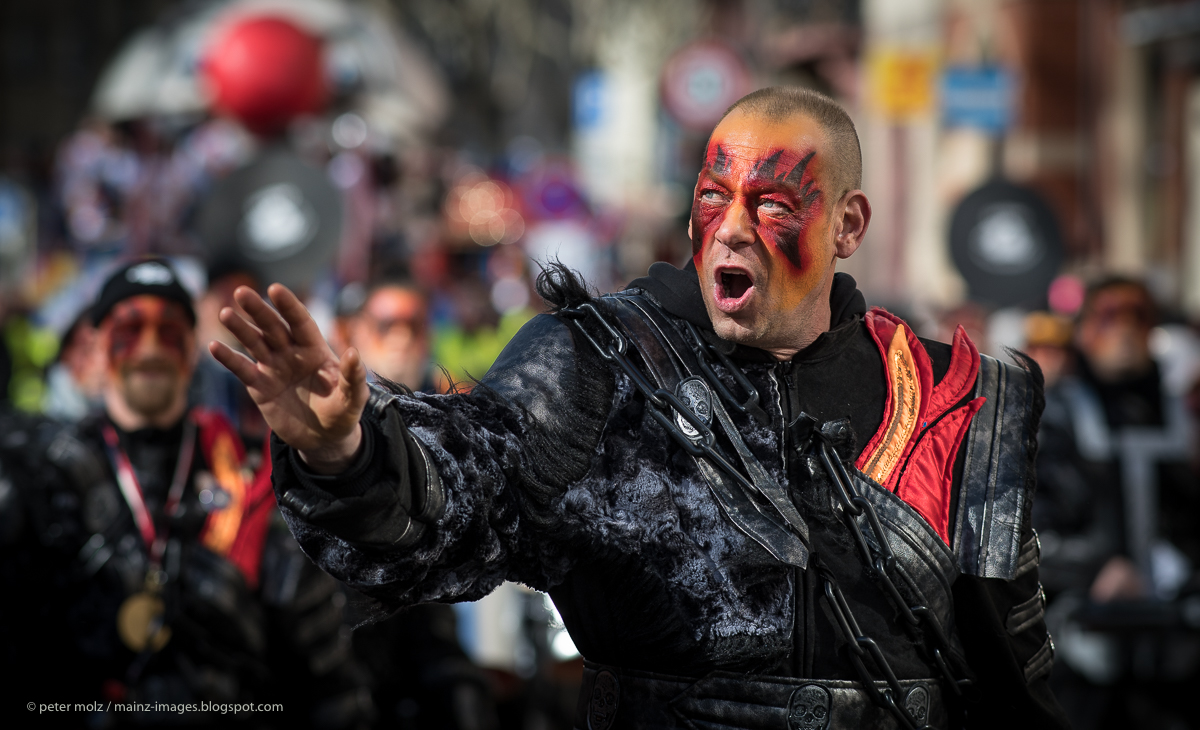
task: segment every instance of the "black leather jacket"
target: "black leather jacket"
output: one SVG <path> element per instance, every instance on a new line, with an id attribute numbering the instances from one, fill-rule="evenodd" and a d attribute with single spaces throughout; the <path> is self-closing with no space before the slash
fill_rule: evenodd
<path id="1" fill-rule="evenodd" d="M 580 708 L 579 727 L 673 727 L 725 717 L 726 727 L 819 727 L 804 697 L 838 698 L 859 680 L 848 645 L 824 599 L 824 576 L 836 577 L 864 635 L 873 638 L 909 695 L 914 681 L 942 696 L 932 655 L 899 624 L 898 615 L 863 564 L 833 502 L 829 478 L 788 428 L 802 412 L 813 417 L 850 471 L 862 445 L 883 419 L 886 380 L 880 354 L 865 330 L 863 299 L 848 276 L 838 275 L 831 300 L 832 328 L 790 362 L 778 362 L 760 350 L 727 347 L 734 362 L 759 392 L 763 416 L 729 413 L 748 450 L 776 484 L 785 485 L 808 525 L 808 565 L 784 562 L 732 522 L 703 471 L 648 412 L 649 407 L 628 376 L 609 367 L 562 316 L 542 315 L 525 326 L 471 393 L 451 396 L 397 396 L 375 388 L 363 418 L 364 446 L 352 468 L 338 477 L 316 477 L 279 441 L 274 446 L 276 488 L 282 508 L 302 547 L 325 569 L 386 605 L 478 599 L 507 579 L 550 592 L 589 668 Z M 994 408 L 981 438 L 992 449 L 991 426 L 999 423 L 1019 450 L 1006 456 L 1016 465 L 999 489 L 956 489 L 959 535 L 954 547 L 929 541 L 900 499 L 875 485 L 872 495 L 900 541 L 922 577 L 905 585 L 930 598 L 948 636 L 948 658 L 976 682 L 966 699 L 938 707 L 938 726 L 1062 727 L 1061 716 L 1044 683 L 1050 648 L 1039 611 L 1024 626 L 1010 621 L 1015 606 L 1034 606 L 1038 588 L 1027 510 L 1037 398 L 1023 396 L 1008 422 Z M 690 321 L 714 341 L 693 271 L 658 265 L 621 297 L 597 301 L 611 317 L 630 296 L 660 307 L 669 329 Z M 896 727 L 886 713 L 849 701 L 836 726 Z M 947 370 L 950 348 L 929 342 L 936 377 Z M 629 356 L 644 372 L 654 368 L 633 333 L 638 352 Z M 978 463 L 995 476 L 1001 443 Z M 728 677 L 740 678 L 740 699 L 717 687 Z M 1028 396 L 1037 386 L 1021 380 Z"/>

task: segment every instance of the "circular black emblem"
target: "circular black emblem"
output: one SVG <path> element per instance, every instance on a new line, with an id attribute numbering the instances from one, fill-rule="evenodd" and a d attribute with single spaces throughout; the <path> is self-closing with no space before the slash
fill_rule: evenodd
<path id="1" fill-rule="evenodd" d="M 342 232 L 342 193 L 330 180 L 325 170 L 312 166 L 285 148 L 271 147 L 251 163 L 219 180 L 198 207 L 197 229 L 210 261 L 229 263 L 253 272 L 265 281 L 279 281 L 292 288 L 305 287 L 323 272 L 336 257 Z"/>
<path id="2" fill-rule="evenodd" d="M 994 179 L 964 197 L 953 213 L 950 231 L 950 248 L 954 263 L 967 282 L 972 299 L 1000 306 L 1040 305 L 1050 283 L 1058 273 L 1063 257 L 1063 243 L 1056 216 L 1044 198 L 1033 189 Z"/>

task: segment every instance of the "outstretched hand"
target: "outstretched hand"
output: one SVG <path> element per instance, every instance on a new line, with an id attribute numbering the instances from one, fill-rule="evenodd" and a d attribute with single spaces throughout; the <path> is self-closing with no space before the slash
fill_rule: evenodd
<path id="1" fill-rule="evenodd" d="M 342 471 L 350 464 L 362 440 L 360 418 L 368 397 L 366 370 L 357 351 L 351 348 L 339 359 L 326 342 L 308 311 L 292 292 L 277 282 L 267 289 L 274 308 L 248 287 L 238 287 L 234 299 L 250 317 L 249 321 L 230 308 L 221 309 L 219 319 L 241 343 L 254 360 L 217 341 L 211 342 L 208 351 L 245 385 L 269 426 L 280 439 L 299 451 L 301 458 L 319 473 L 333 474 Z"/>

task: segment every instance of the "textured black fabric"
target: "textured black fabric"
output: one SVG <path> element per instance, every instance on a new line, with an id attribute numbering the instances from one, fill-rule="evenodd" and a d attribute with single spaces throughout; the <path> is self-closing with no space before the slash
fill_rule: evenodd
<path id="1" fill-rule="evenodd" d="M 694 262 L 689 260 L 682 270 L 664 262 L 658 262 L 651 265 L 647 276 L 638 278 L 632 281 L 627 288 L 645 290 L 669 312 L 697 326 L 712 331 L 712 325 L 704 305 Z"/>
<path id="2" fill-rule="evenodd" d="M 613 372 L 589 346 L 575 347 L 575 332 L 550 315 L 540 315 L 525 325 L 526 335 L 540 344 L 534 350 L 506 347 L 494 364 L 484 386 L 490 394 L 521 409 L 527 422 L 532 425 L 523 444 L 531 474 L 525 475 L 541 486 L 539 497 L 547 499 L 584 475 L 590 463 L 593 449 L 611 405 L 614 385 Z"/>

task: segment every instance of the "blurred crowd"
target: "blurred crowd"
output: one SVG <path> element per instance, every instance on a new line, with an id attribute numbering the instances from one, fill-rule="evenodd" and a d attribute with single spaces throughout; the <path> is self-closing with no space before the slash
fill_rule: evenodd
<path id="1" fill-rule="evenodd" d="M 538 259 L 561 258 L 608 286 L 598 223 L 574 181 L 570 166 L 527 138 L 514 141 L 510 153 L 485 170 L 460 149 L 409 140 L 371 114 L 363 85 L 324 89 L 322 102 L 310 108 L 286 78 L 245 79 L 269 64 L 259 55 L 225 80 L 231 108 L 182 114 L 145 113 L 88 116 L 58 147 L 49 184 L 33 191 L 2 181 L 0 260 L 0 584 L 37 587 L 0 607 L 0 657 L 23 670 L 5 693 L 42 701 L 85 698 L 163 708 L 148 712 L 101 711 L 74 716 L 74 724 L 93 727 L 170 723 L 338 728 L 569 728 L 583 664 L 547 597 L 509 584 L 481 603 L 457 607 L 426 604 L 383 618 L 369 600 L 320 571 L 302 553 L 280 518 L 270 486 L 269 433 L 246 389 L 207 353 L 208 341 L 235 342 L 217 317 L 243 285 L 259 291 L 280 280 L 302 295 L 334 349 L 358 348 L 373 378 L 423 393 L 468 390 L 540 305 L 531 287 Z M 257 43 L 249 55 L 285 51 L 326 72 L 305 50 L 316 41 L 293 21 L 254 17 L 226 32 L 226 43 Z M 202 700 L 226 704 L 281 703 L 283 714 L 177 712 L 175 708 Z M 255 104 L 271 91 L 293 95 L 289 113 Z"/>

